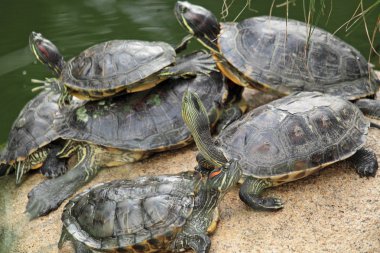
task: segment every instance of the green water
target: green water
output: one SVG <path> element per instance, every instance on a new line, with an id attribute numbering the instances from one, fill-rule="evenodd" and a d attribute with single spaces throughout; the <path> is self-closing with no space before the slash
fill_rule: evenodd
<path id="1" fill-rule="evenodd" d="M 160 40 L 175 44 L 186 34 L 177 22 L 173 14 L 174 0 L 123 0 L 26 0 L 1 0 L 0 5 L 1 34 L 0 47 L 0 143 L 5 142 L 12 123 L 26 102 L 34 96 L 30 89 L 35 86 L 29 80 L 33 78 L 40 79 L 51 75 L 47 68 L 36 62 L 28 47 L 28 37 L 31 31 L 40 32 L 56 44 L 67 60 L 95 43 L 113 39 L 127 39 Z M 333 7 L 329 21 L 326 26 L 325 22 L 328 16 L 322 17 L 319 25 L 332 32 L 350 18 L 356 7 L 358 1 L 333 0 Z M 343 31 L 338 33 L 338 36 L 357 47 L 368 59 L 369 44 L 362 24 L 347 37 Z M 251 16 L 268 14 L 272 1 L 266 1 L 252 0 L 252 6 L 257 12 L 245 11 L 238 20 Z M 222 5 L 222 0 L 210 0 L 204 1 L 198 0 L 193 2 L 207 7 L 220 17 Z M 296 0 L 296 6 L 291 5 L 289 11 L 289 17 L 304 20 L 302 8 L 302 1 Z M 229 16 L 225 20 L 233 20 L 245 4 L 245 0 L 235 0 Z M 380 10 L 379 6 L 367 18 L 370 32 L 372 31 Z M 274 8 L 272 15 L 285 16 L 285 8 Z M 191 44 L 193 48 L 201 48 L 195 41 Z M 374 44 L 379 45 L 380 38 L 378 34 Z M 373 56 L 373 63 L 379 64 L 379 59 Z M 366 6 L 375 1 L 363 0 Z M 275 1 L 279 4 L 285 1 Z M 329 5 L 331 1 L 325 1 Z"/>

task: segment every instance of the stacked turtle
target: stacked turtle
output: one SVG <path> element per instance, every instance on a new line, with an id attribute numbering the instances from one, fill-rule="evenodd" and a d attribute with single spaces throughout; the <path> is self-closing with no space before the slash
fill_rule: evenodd
<path id="1" fill-rule="evenodd" d="M 174 64 L 173 50 L 164 43 L 149 43 L 134 41 L 114 41 L 109 43 L 109 47 L 104 50 L 106 43 L 92 47 L 65 64 L 54 44 L 37 33 L 32 33 L 30 41 L 37 58 L 44 61 L 54 72 L 62 74 L 59 78 L 46 80 L 47 90 L 42 92 L 27 104 L 14 123 L 0 163 L 16 167 L 16 182 L 20 184 L 22 176 L 29 170 L 42 167 L 43 174 L 54 178 L 41 183 L 30 192 L 27 210 L 34 218 L 57 208 L 61 202 L 72 194 L 81 186 L 93 178 L 100 168 L 122 165 L 145 158 L 154 153 L 182 147 L 191 143 L 192 139 L 182 120 L 180 106 L 183 93 L 187 90 L 195 91 L 201 95 L 208 106 L 210 120 L 214 126 L 220 114 L 221 105 L 225 96 L 224 79 L 220 73 L 213 71 L 215 67 L 209 55 L 203 52 L 196 52 L 177 59 L 175 66 L 167 67 L 169 59 Z M 69 104 L 60 102 L 67 102 L 67 81 L 64 77 L 73 77 L 75 74 L 64 74 L 70 71 L 82 72 L 83 76 L 80 80 L 85 80 L 85 77 L 97 79 L 105 85 L 109 80 L 103 76 L 120 77 L 122 66 L 129 75 L 141 77 L 137 85 L 135 81 L 125 80 L 123 85 L 136 87 L 142 84 L 150 86 L 147 81 L 154 83 L 168 78 L 174 70 L 191 78 L 172 78 L 165 81 L 159 86 L 136 93 L 110 97 L 105 99 L 87 102 L 76 97 L 69 99 Z M 137 64 L 128 66 L 122 61 L 105 62 L 99 63 L 104 55 L 122 58 L 116 51 L 138 54 L 132 62 L 137 63 L 142 60 L 141 51 L 135 51 L 136 47 L 145 48 L 143 56 L 148 58 L 165 71 L 149 73 L 147 79 L 141 73 L 147 70 L 143 60 L 139 70 Z M 92 64 L 102 65 L 105 73 L 77 70 L 69 63 L 79 61 L 88 62 L 83 54 L 92 59 Z M 66 160 L 74 155 L 78 156 L 77 161 L 71 170 L 66 173 Z M 97 93 L 94 90 L 88 94 L 106 94 L 104 91 Z M 163 54 L 164 50 L 171 51 L 169 55 Z M 120 71 L 116 73 L 110 73 L 111 70 Z M 161 54 L 155 54 L 158 50 Z"/>
<path id="2" fill-rule="evenodd" d="M 283 96 L 300 91 L 316 91 L 332 95 L 337 95 L 352 101 L 369 117 L 380 119 L 380 100 L 366 99 L 366 97 L 374 97 L 380 86 L 380 80 L 366 60 L 358 50 L 326 31 L 314 26 L 311 35 L 308 33 L 309 29 L 306 23 L 290 19 L 286 19 L 270 16 L 263 16 L 251 18 L 238 22 L 219 23 L 214 15 L 208 10 L 200 6 L 185 2 L 178 1 L 175 6 L 175 14 L 179 23 L 202 43 L 207 48 L 211 51 L 218 67 L 222 73 L 236 84 L 242 87 L 253 88 Z"/>
<path id="3" fill-rule="evenodd" d="M 47 65 L 57 77 L 45 81 L 47 88 L 26 105 L 13 125 L 6 148 L 1 155 L 1 166 L 8 165 L 16 167 L 16 181 L 21 183 L 21 177 L 30 169 L 40 168 L 43 174 L 52 178 L 41 183 L 30 192 L 27 210 L 33 217 L 43 215 L 56 208 L 82 185 L 92 179 L 101 168 L 121 165 L 143 159 L 154 153 L 185 146 L 194 139 L 199 150 L 197 171 L 171 175 L 144 177 L 133 180 L 121 180 L 98 185 L 80 194 L 66 205 L 62 218 L 64 225 L 59 247 L 72 240 L 77 252 L 104 251 L 143 252 L 180 251 L 190 248 L 197 252 L 208 252 L 210 247 L 209 233 L 215 229 L 218 218 L 217 206 L 224 194 L 241 179 L 240 197 L 249 207 L 260 210 L 277 210 L 283 207 L 282 201 L 276 198 L 264 198 L 260 196 L 265 189 L 305 177 L 335 162 L 346 160 L 354 167 L 360 176 L 375 176 L 378 166 L 375 153 L 364 146 L 370 124 L 363 114 L 380 119 L 380 101 L 362 98 L 373 96 L 379 88 L 380 82 L 362 55 L 354 48 L 323 30 L 316 27 L 308 41 L 305 23 L 272 17 L 256 17 L 237 23 L 218 23 L 214 15 L 202 7 L 178 1 L 174 10 L 178 20 L 194 36 L 211 51 L 218 67 L 227 78 L 239 85 L 288 96 L 253 110 L 236 121 L 223 118 L 228 124 L 215 139 L 211 137 L 211 129 L 220 117 L 221 104 L 230 96 L 240 99 L 242 88 L 230 87 L 227 97 L 222 75 L 214 71 L 214 62 L 208 54 L 199 51 L 181 58 L 175 55 L 186 46 L 189 36 L 175 49 L 166 43 L 131 40 L 115 40 L 94 45 L 66 63 L 52 42 L 33 32 L 30 37 L 30 46 L 39 61 Z M 72 169 L 67 172 L 67 160 L 76 154 L 77 160 Z"/>

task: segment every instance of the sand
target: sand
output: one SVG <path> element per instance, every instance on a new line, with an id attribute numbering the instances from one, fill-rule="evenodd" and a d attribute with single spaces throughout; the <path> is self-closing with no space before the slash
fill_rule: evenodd
<path id="1" fill-rule="evenodd" d="M 251 210 L 240 201 L 237 186 L 226 195 L 220 206 L 221 216 L 217 231 L 211 238 L 212 244 L 211 253 L 254 252 L 380 252 L 380 175 L 373 178 L 360 178 L 346 162 L 341 162 L 328 167 L 319 173 L 302 180 L 290 183 L 268 190 L 265 195 L 279 197 L 285 201 L 285 208 L 277 212 L 259 212 Z M 27 193 L 36 185 L 44 179 L 42 175 L 36 173 L 28 176 L 26 181 L 19 187 L 15 187 L 14 176 L 0 179 L 1 190 L 0 195 L 0 252 L 24 252 L 33 253 L 58 252 L 57 245 L 61 230 L 61 223 L 60 218 L 65 201 L 59 209 L 44 217 L 29 221 L 24 211 L 27 201 Z M 173 173 L 194 169 L 195 164 L 196 147 L 192 145 L 180 150 L 162 153 L 140 162 L 122 167 L 102 170 L 96 178 L 81 190 L 98 183 L 118 179 L 127 178 L 131 179 L 143 175 L 153 175 Z M 380 129 L 370 129 L 367 145 L 374 150 L 380 158 Z M 249 93 L 248 98 L 252 102 L 264 103 L 269 96 L 260 97 L 259 101 Z"/>

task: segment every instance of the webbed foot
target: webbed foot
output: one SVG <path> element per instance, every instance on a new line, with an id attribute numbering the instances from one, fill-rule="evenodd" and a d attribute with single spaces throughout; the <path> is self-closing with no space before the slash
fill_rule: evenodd
<path id="1" fill-rule="evenodd" d="M 215 63 L 210 54 L 206 53 L 202 51 L 197 51 L 197 52 L 187 55 L 178 59 L 175 66 L 169 67 L 159 74 L 165 76 L 174 76 L 189 77 L 194 76 L 198 74 L 203 74 L 208 76 L 213 71 L 217 71 Z"/>
<path id="2" fill-rule="evenodd" d="M 244 182 L 239 192 L 239 196 L 242 201 L 250 207 L 256 210 L 267 211 L 275 211 L 283 208 L 284 206 L 283 202 L 277 198 L 261 198 L 260 196 L 263 190 L 267 188 L 272 186 L 272 182 L 268 179 L 260 179 L 256 178 L 248 177 Z"/>
<path id="3" fill-rule="evenodd" d="M 375 177 L 376 173 L 378 169 L 378 164 L 376 155 L 372 150 L 365 148 L 363 148 L 358 150 L 355 154 L 348 159 L 348 160 L 355 169 L 357 173 L 358 173 L 360 177 Z"/>
<path id="4" fill-rule="evenodd" d="M 283 202 L 280 199 L 276 198 L 261 198 L 249 195 L 242 194 L 240 190 L 239 195 L 240 199 L 246 204 L 250 207 L 256 210 L 267 211 L 276 211 L 283 208 L 284 206 Z"/>
<path id="5" fill-rule="evenodd" d="M 59 177 L 51 179 L 46 180 L 42 182 L 34 188 L 32 190 L 28 195 L 28 202 L 26 207 L 26 211 L 30 214 L 31 219 L 47 214 L 52 211 L 58 208 L 63 201 L 72 195 L 81 187 L 90 180 L 97 174 L 98 170 L 94 169 L 90 170 L 85 167 L 80 166 L 76 166 L 69 171 L 65 174 Z"/>

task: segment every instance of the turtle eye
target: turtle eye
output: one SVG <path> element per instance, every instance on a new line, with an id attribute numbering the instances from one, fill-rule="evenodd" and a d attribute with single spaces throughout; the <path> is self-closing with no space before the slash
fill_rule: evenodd
<path id="1" fill-rule="evenodd" d="M 220 167 L 218 168 L 213 170 L 209 175 L 209 179 L 211 179 L 219 175 L 222 171 L 222 168 L 224 167 Z"/>

